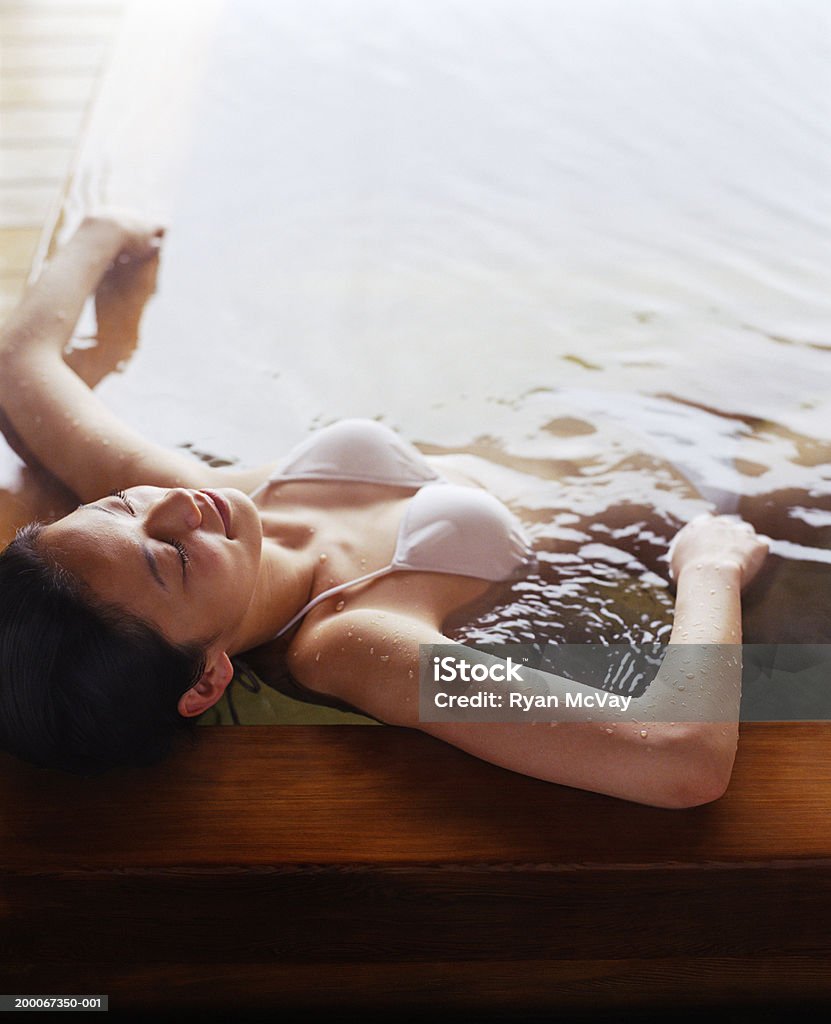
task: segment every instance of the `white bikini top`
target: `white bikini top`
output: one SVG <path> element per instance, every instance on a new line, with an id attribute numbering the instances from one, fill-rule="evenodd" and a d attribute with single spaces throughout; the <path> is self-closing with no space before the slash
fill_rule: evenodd
<path id="1" fill-rule="evenodd" d="M 308 480 L 336 480 L 418 488 L 400 523 L 394 555 L 387 566 L 330 588 L 313 598 L 275 634 L 275 640 L 321 602 L 353 586 L 401 570 L 449 573 L 494 581 L 506 581 L 524 574 L 536 562 L 531 543 L 515 516 L 494 496 L 477 488 L 453 484 L 439 475 L 417 449 L 384 425 L 372 420 L 346 419 L 318 431 L 292 449 L 269 479 L 250 495 L 254 497 L 275 481 Z"/>

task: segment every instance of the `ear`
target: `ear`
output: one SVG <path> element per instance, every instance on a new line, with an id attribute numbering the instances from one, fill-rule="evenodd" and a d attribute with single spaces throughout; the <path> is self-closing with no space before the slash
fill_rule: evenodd
<path id="1" fill-rule="evenodd" d="M 234 668 L 226 652 L 221 652 L 211 658 L 198 682 L 179 698 L 178 711 L 184 717 L 196 717 L 214 705 L 221 698 L 234 675 Z"/>

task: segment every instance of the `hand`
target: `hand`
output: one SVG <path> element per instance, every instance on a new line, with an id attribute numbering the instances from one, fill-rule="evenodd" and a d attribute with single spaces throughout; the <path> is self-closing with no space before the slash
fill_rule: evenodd
<path id="1" fill-rule="evenodd" d="M 671 543 L 668 554 L 671 574 L 676 581 L 688 566 L 702 564 L 736 568 L 739 573 L 740 586 L 743 590 L 759 572 L 769 551 L 767 541 L 759 537 L 751 525 L 728 516 L 714 516 L 708 513 L 695 518 L 678 532 Z"/>
<path id="2" fill-rule="evenodd" d="M 116 260 L 121 263 L 146 260 L 157 255 L 166 231 L 164 226 L 155 221 L 122 209 L 106 207 L 100 207 L 84 218 L 84 225 L 104 227 L 116 232 L 117 249 Z"/>

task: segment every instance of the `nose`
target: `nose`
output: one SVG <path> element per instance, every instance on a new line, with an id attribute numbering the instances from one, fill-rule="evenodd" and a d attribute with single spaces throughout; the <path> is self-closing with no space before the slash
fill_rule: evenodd
<path id="1" fill-rule="evenodd" d="M 180 534 L 187 534 L 200 526 L 202 521 L 201 510 L 192 492 L 184 488 L 173 488 L 167 490 L 147 507 L 145 515 L 145 527 L 147 534 L 157 539 L 178 538 Z"/>

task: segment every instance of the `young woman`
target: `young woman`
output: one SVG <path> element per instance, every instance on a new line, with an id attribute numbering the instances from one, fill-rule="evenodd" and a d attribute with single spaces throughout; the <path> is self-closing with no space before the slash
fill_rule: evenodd
<path id="1" fill-rule="evenodd" d="M 149 442 L 125 426 L 70 369 L 62 355 L 86 299 L 116 261 L 140 265 L 156 257 L 164 230 L 121 212 L 89 216 L 26 293 L 0 335 L 0 406 L 24 450 L 71 489 L 84 504 L 58 521 L 24 526 L 0 557 L 0 746 L 34 764 L 85 774 L 156 761 L 220 698 L 233 676 L 232 657 L 254 649 L 286 662 L 295 680 L 314 693 L 337 699 L 386 723 L 421 729 L 492 763 L 538 778 L 662 807 L 690 807 L 720 797 L 728 784 L 736 748 L 741 663 L 716 646 L 741 644 L 740 590 L 758 573 L 767 550 L 750 526 L 703 515 L 679 531 L 670 554 L 677 591 L 672 644 L 694 644 L 697 657 L 685 659 L 686 694 L 716 694 L 712 721 L 667 721 L 679 675 L 671 664 L 663 666 L 649 690 L 614 721 L 567 721 L 554 728 L 529 722 L 431 722 L 420 720 L 418 695 L 420 646 L 450 643 L 441 632 L 446 618 L 531 565 L 534 553 L 519 523 L 498 500 L 467 479 L 442 469 L 380 423 L 350 419 L 315 433 L 279 463 L 251 470 L 217 469 Z M 549 675 L 542 682 L 552 693 L 575 685 Z"/>

